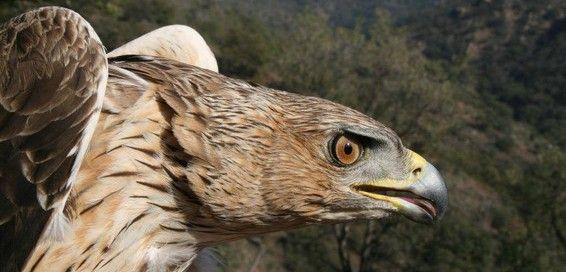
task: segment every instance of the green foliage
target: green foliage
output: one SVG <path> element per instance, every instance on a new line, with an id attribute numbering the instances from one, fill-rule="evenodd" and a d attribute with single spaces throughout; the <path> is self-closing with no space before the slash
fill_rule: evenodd
<path id="1" fill-rule="evenodd" d="M 0 2 L 0 19 L 7 19 L 28 9 L 49 4 L 73 8 L 90 21 L 110 49 L 159 26 L 177 23 L 190 25 L 198 30 L 211 46 L 218 59 L 221 72 L 230 76 L 251 80 L 276 88 L 324 97 L 350 106 L 374 117 L 397 131 L 409 147 L 423 154 L 439 167 L 446 178 L 450 196 L 448 214 L 437 226 L 427 227 L 400 220 L 379 222 L 375 230 L 376 238 L 368 243 L 370 254 L 368 270 L 443 271 L 488 271 L 497 270 L 556 271 L 565 268 L 566 226 L 564 156 L 566 117 L 566 63 L 564 56 L 566 42 L 564 1 L 554 0 L 522 2 L 509 0 L 473 1 L 364 0 L 360 1 L 216 1 L 98 0 L 10 1 Z M 336 239 L 328 227 L 318 227 L 265 236 L 262 241 L 269 247 L 257 271 L 333 271 L 339 268 Z M 243 241 L 220 247 L 219 251 L 230 271 L 248 269 L 257 249 Z M 362 222 L 350 224 L 348 247 L 354 269 L 358 268 L 368 225 Z"/>
<path id="2" fill-rule="evenodd" d="M 563 147 L 566 143 L 566 137 L 561 128 L 566 125 L 565 85 L 566 81 L 566 63 L 563 56 L 566 46 L 565 17 L 566 1 L 530 1 L 525 3 L 518 1 L 460 1 L 442 1 L 439 5 L 425 11 L 425 17 L 420 10 L 419 15 L 415 16 L 411 24 L 415 38 L 424 43 L 426 56 L 445 61 L 450 65 L 465 62 L 472 64 L 470 73 L 475 75 L 475 83 L 479 92 L 492 103 L 499 102 L 510 108 L 514 119 L 527 123 L 537 129 L 551 141 Z"/>

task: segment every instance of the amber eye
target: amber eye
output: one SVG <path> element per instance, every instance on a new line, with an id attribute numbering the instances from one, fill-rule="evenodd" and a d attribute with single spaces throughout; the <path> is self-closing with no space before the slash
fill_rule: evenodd
<path id="1" fill-rule="evenodd" d="M 332 150 L 334 158 L 341 164 L 346 165 L 350 165 L 356 162 L 359 158 L 361 154 L 361 147 L 359 143 L 354 139 L 345 135 L 340 135 L 334 140 Z"/>

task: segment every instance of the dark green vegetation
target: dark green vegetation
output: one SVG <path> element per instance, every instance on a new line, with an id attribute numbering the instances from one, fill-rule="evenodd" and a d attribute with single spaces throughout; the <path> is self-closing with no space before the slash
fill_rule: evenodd
<path id="1" fill-rule="evenodd" d="M 268 235 L 258 239 L 236 242 L 218 248 L 223 264 L 220 270 L 247 271 L 255 265 L 256 271 L 433 271 L 491 271 L 564 271 L 566 256 L 566 182 L 564 149 L 566 145 L 566 2 L 561 0 L 527 1 L 501 0 L 480 1 L 456 0 L 310 1 L 248 1 L 68 0 L 50 1 L 4 1 L 0 3 L 0 19 L 5 19 L 31 8 L 44 5 L 63 5 L 78 11 L 92 23 L 109 49 L 162 25 L 177 23 L 193 26 L 204 36 L 217 56 L 222 73 L 281 89 L 325 97 L 348 105 L 372 116 L 395 129 L 409 146 L 438 166 L 445 175 L 450 193 L 449 211 L 443 221 L 434 226 L 422 226 L 400 218 L 383 222 L 360 222 L 336 227 L 324 226 Z"/>

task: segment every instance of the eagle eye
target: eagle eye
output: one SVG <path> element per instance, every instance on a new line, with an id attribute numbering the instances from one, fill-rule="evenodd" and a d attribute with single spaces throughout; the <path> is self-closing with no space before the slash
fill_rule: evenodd
<path id="1" fill-rule="evenodd" d="M 338 135 L 332 142 L 331 149 L 331 153 L 335 161 L 339 164 L 343 166 L 348 166 L 354 164 L 361 156 L 362 148 L 359 142 L 354 138 L 350 136 L 346 135 Z"/>

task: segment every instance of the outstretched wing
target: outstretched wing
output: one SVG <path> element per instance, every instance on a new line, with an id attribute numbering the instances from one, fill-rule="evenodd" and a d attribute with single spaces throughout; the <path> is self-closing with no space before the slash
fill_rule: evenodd
<path id="1" fill-rule="evenodd" d="M 108 71 L 104 48 L 91 26 L 78 14 L 68 9 L 53 7 L 48 7 L 28 12 L 0 25 L 0 248 L 3 252 L 0 261 L 7 261 L 6 248 L 21 250 L 18 245 L 7 245 L 11 242 L 18 242 L 18 236 L 35 235 L 23 233 L 26 227 L 40 232 L 52 209 L 57 207 L 61 213 L 77 173 L 98 119 L 104 95 Z"/>

